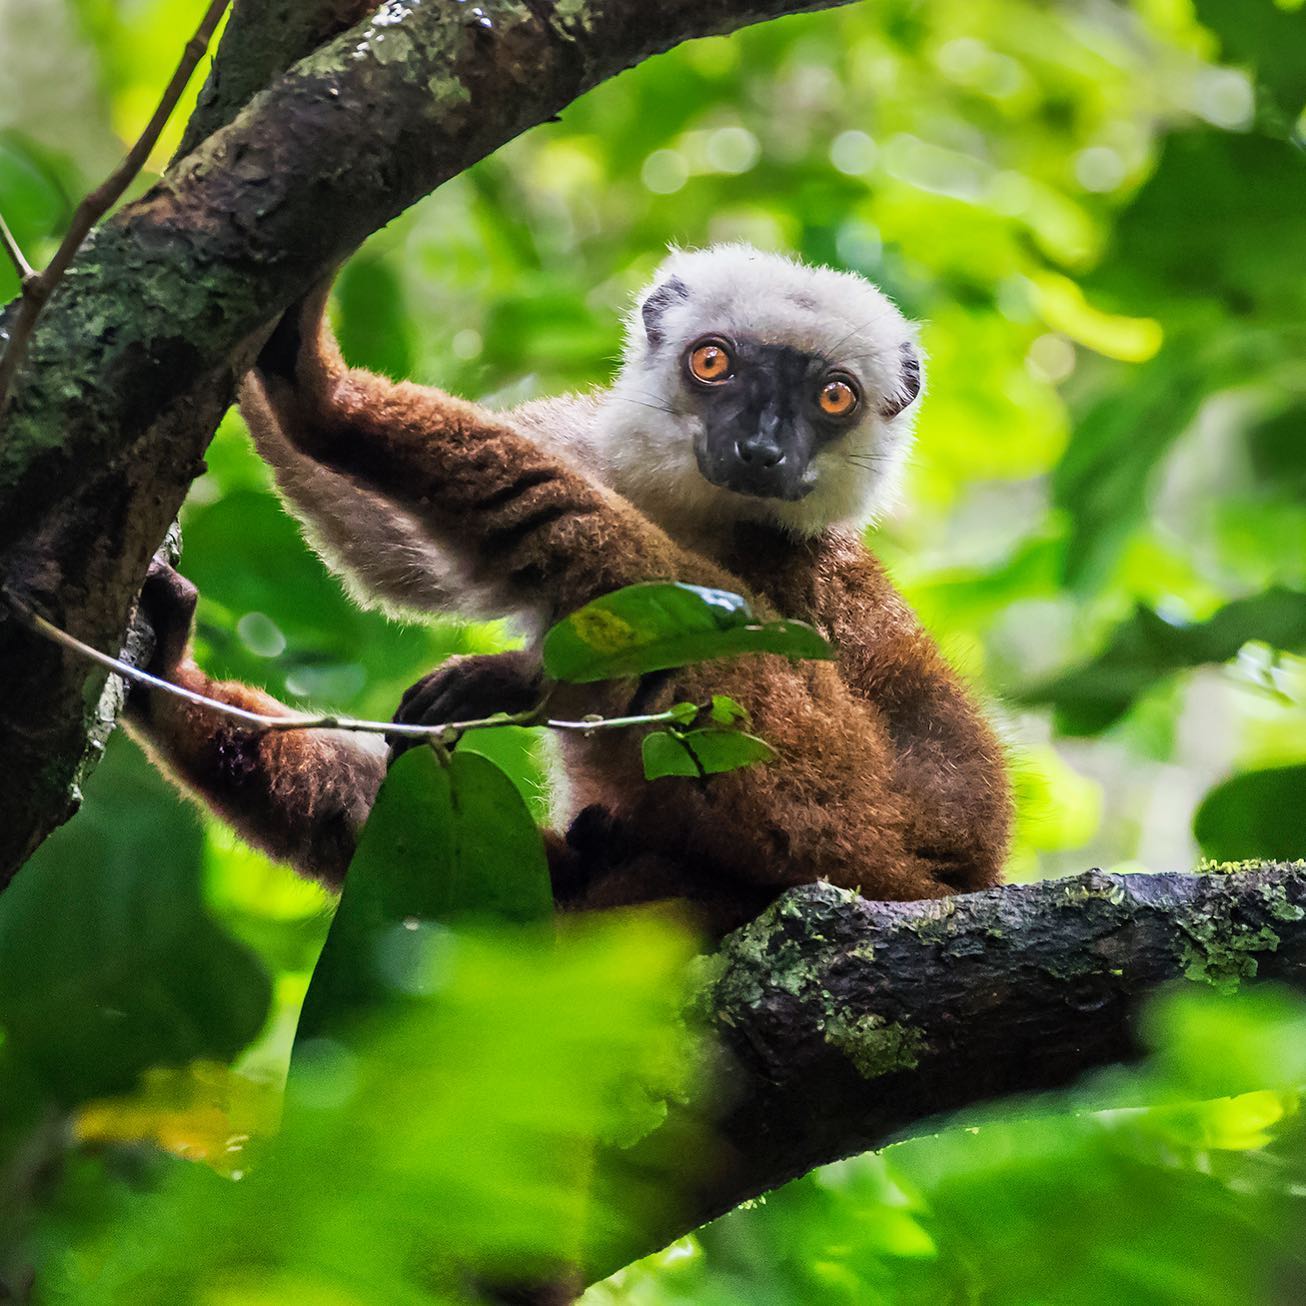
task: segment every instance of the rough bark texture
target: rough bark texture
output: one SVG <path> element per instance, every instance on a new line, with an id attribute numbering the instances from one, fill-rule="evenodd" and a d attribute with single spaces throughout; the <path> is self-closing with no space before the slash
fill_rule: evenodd
<path id="1" fill-rule="evenodd" d="M 213 132 L 228 124 L 255 94 L 299 60 L 376 8 L 376 0 L 235 0 L 216 56 L 185 131 L 174 162 L 193 151 Z"/>
<path id="2" fill-rule="evenodd" d="M 725 32 L 774 16 L 829 7 L 844 0 L 727 0 L 709 7 L 679 0 L 484 0 L 476 7 L 419 0 L 388 0 L 376 13 L 300 61 L 211 136 L 204 132 L 233 113 L 254 80 L 235 76 L 234 60 L 277 26 L 245 4 L 233 22 L 193 134 L 200 141 L 157 188 L 98 227 L 47 307 L 18 377 L 0 435 L 0 582 L 24 591 L 76 635 L 107 650 L 118 647 L 150 556 L 173 520 L 254 340 L 282 310 L 371 233 L 429 191 L 609 76 L 687 38 Z M 101 701 L 102 674 L 29 634 L 14 618 L 0 614 L 0 759 L 0 886 L 78 803 L 78 782 L 112 723 L 114 704 Z M 311 40 L 350 6 L 322 1 L 306 22 L 262 52 L 261 72 L 281 67 L 297 40 Z M 275 4 L 270 12 L 290 15 L 297 6 Z"/>
<path id="3" fill-rule="evenodd" d="M 667 1132 L 692 1134 L 697 1120 L 712 1117 L 723 1148 L 711 1170 L 641 1247 L 613 1247 L 589 1268 L 594 1279 L 820 1164 L 856 1154 L 921 1131 L 939 1116 L 1008 1096 L 1059 1088 L 1091 1069 L 1135 1058 L 1134 1020 L 1143 999 L 1169 980 L 1205 984 L 1227 992 L 1255 976 L 1306 982 L 1306 861 L 1229 874 L 1086 875 L 923 902 L 873 903 L 827 885 L 807 886 L 787 893 L 757 921 L 728 937 L 719 955 L 706 959 L 701 1009 L 723 1052 L 707 1101 L 691 1102 L 668 1121 Z M 651 1156 L 666 1143 L 655 1134 L 646 1147 Z M 617 1163 L 640 1166 L 639 1154 Z"/>

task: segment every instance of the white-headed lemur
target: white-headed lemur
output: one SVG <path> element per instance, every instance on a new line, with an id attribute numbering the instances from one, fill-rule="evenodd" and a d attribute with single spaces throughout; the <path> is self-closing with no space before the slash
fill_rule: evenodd
<path id="1" fill-rule="evenodd" d="M 632 683 L 555 687 L 553 713 L 623 712 L 637 694 L 643 711 L 726 693 L 745 705 L 780 760 L 703 780 L 643 778 L 637 730 L 565 738 L 549 845 L 556 898 L 566 908 L 689 898 L 718 930 L 747 919 L 786 886 L 823 879 L 875 898 L 913 899 L 975 889 L 998 881 L 1008 840 L 1010 799 L 1000 746 L 956 677 L 858 535 L 896 491 L 923 376 L 914 327 L 863 278 L 735 245 L 671 253 L 630 316 L 622 369 L 611 388 L 495 412 L 438 391 L 346 368 L 324 321 L 325 287 L 281 321 L 244 385 L 241 404 L 257 445 L 311 541 L 360 599 L 400 610 L 514 617 L 534 640 L 554 621 L 610 590 L 645 580 L 677 580 L 744 593 L 761 613 L 812 622 L 837 649 L 837 661 L 796 663 L 770 654 L 712 662 Z M 155 758 L 259 846 L 308 875 L 338 885 L 385 769 L 385 755 L 362 736 L 327 732 L 258 734 L 172 696 L 135 695 L 129 715 Z M 537 651 L 454 658 L 410 689 L 395 719 L 433 723 L 530 708 L 542 690 Z M 143 599 L 161 637 L 151 670 L 216 698 L 274 713 L 286 710 L 258 690 L 210 681 L 187 653 L 194 592 L 175 572 L 153 571 Z"/>

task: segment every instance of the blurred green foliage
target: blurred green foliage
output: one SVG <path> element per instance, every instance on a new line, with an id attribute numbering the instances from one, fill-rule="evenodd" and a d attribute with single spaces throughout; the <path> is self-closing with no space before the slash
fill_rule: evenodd
<path id="1" fill-rule="evenodd" d="M 866 273 L 923 322 L 930 377 L 906 504 L 871 541 L 950 654 L 999 705 L 1020 797 L 1013 878 L 1100 866 L 1182 869 L 1198 860 L 1306 854 L 1306 661 L 1299 655 L 1306 576 L 1306 12 L 1297 0 L 1139 0 L 1117 6 L 1014 0 L 883 0 L 692 44 L 625 74 L 451 183 L 368 242 L 337 283 L 336 327 L 353 361 L 503 403 L 608 379 L 626 307 L 669 243 L 745 239 Z M 593 1139 L 647 1127 L 677 1076 L 667 990 L 684 944 L 650 927 L 597 935 L 556 956 L 526 935 L 418 929 L 397 973 L 411 979 L 430 963 L 429 1000 L 313 1069 L 285 1135 L 268 1142 L 299 1007 L 329 922 L 326 897 L 188 812 L 123 739 L 115 737 L 77 820 L 46 846 L 0 903 L 0 1154 L 0 1233 L 0 1283 L 24 1239 L 38 1241 L 42 1293 L 57 1301 L 362 1302 L 457 1299 L 457 1258 L 413 1250 L 461 1242 L 468 1265 L 551 1255 L 578 1235 L 576 1171 Z M 1146 1069 L 820 1172 L 680 1244 L 592 1297 L 624 1302 L 1257 1302 L 1301 1300 L 1303 1007 L 1283 995 L 1229 1002 L 1189 994 L 1154 1014 Z M 201 588 L 199 657 L 211 671 L 259 683 L 292 702 L 385 717 L 408 684 L 451 653 L 503 648 L 510 632 L 475 626 L 402 627 L 352 605 L 297 536 L 234 416 L 225 422 L 185 511 L 185 570 Z M 0 207 L 33 261 L 48 257 L 76 201 L 142 124 L 196 16 L 193 0 L 0 0 Z M 36 1231 L 26 1226 L 30 1144 L 53 1109 L 101 1150 L 74 1158 Z M 505 765 L 539 818 L 543 774 L 526 731 L 494 730 L 461 744 Z M 239 1183 L 190 1166 L 151 1186 L 127 1144 L 146 1137 L 230 1174 L 244 1168 L 252 1130 L 264 1154 Z M 17 287 L 0 262 L 0 297 Z"/>
<path id="2" fill-rule="evenodd" d="M 320 1036 L 300 1048 L 279 1134 L 226 1178 L 200 1165 L 173 1166 L 162 1181 L 147 1185 L 115 1154 L 73 1162 L 39 1233 L 40 1300 L 77 1306 L 135 1303 L 177 1306 L 212 1302 L 407 1303 L 469 1301 L 474 1280 L 528 1279 L 589 1255 L 586 1237 L 628 1238 L 649 1215 L 653 1187 L 624 1185 L 607 1201 L 605 1221 L 592 1219 L 586 1189 L 593 1150 L 601 1141 L 636 1138 L 660 1121 L 659 1095 L 684 1091 L 690 1081 L 675 1005 L 687 952 L 683 941 L 663 926 L 585 924 L 555 941 L 551 928 L 512 932 L 426 927 L 383 940 L 391 984 L 419 1001 L 344 1043 Z"/>

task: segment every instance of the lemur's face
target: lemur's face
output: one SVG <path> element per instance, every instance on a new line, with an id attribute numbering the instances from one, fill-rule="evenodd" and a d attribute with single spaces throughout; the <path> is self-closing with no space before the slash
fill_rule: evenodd
<path id="1" fill-rule="evenodd" d="M 741 520 L 771 522 L 798 533 L 815 533 L 836 522 L 866 521 L 892 499 L 911 439 L 914 405 L 923 385 L 915 328 L 880 291 L 860 276 L 805 265 L 743 246 L 716 246 L 705 250 L 673 252 L 632 314 L 624 365 L 604 407 L 600 436 L 602 455 L 616 488 L 658 518 L 715 526 Z"/>
<path id="2" fill-rule="evenodd" d="M 681 379 L 689 406 L 702 418 L 694 450 L 700 472 L 710 483 L 741 494 L 793 502 L 805 497 L 815 488 L 818 472 L 815 455 L 836 443 L 865 417 L 866 385 L 850 365 L 837 363 L 824 355 L 787 345 L 766 343 L 742 334 L 731 338 L 713 333 L 691 342 L 681 357 Z"/>

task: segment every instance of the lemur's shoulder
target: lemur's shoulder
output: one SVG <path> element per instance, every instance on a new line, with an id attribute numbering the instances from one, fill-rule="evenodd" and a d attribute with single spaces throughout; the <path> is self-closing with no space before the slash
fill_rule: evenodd
<path id="1" fill-rule="evenodd" d="M 604 396 L 603 390 L 593 389 L 527 401 L 508 410 L 504 415 L 520 432 L 542 447 L 566 459 L 573 467 L 606 481 L 599 443 L 596 437 L 597 420 Z"/>

